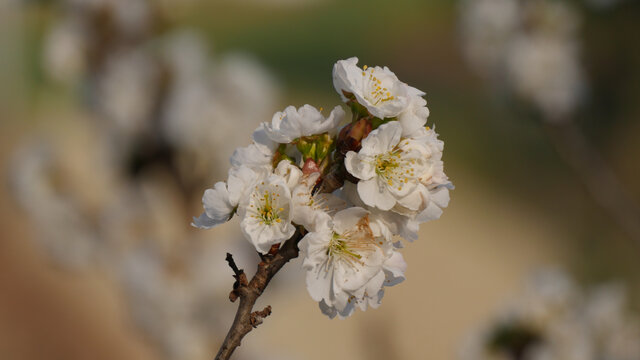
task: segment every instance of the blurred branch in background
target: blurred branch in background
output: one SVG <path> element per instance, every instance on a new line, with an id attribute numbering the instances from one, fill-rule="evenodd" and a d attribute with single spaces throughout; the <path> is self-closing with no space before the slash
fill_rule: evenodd
<path id="1" fill-rule="evenodd" d="M 574 122 L 569 121 L 561 124 L 545 124 L 545 129 L 551 141 L 562 158 L 576 173 L 593 199 L 627 234 L 636 244 L 640 250 L 640 207 L 635 203 L 625 187 L 619 180 L 616 175 L 601 156 L 585 137 L 581 130 Z"/>

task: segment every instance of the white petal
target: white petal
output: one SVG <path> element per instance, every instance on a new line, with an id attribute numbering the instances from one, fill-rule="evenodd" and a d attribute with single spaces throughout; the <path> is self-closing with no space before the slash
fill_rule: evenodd
<path id="1" fill-rule="evenodd" d="M 429 202 L 427 206 L 424 211 L 423 211 L 418 215 L 416 219 L 421 223 L 426 222 L 431 220 L 435 220 L 440 218 L 443 212 L 443 210 L 434 203 L 433 202 Z"/>
<path id="2" fill-rule="evenodd" d="M 333 280 L 333 271 L 327 271 L 323 268 L 317 267 L 317 268 L 306 273 L 306 279 L 307 289 L 312 299 L 316 301 L 320 301 L 324 299 L 326 301 L 330 301 L 330 293 L 331 287 Z"/>
<path id="3" fill-rule="evenodd" d="M 286 185 L 289 189 L 293 189 L 299 183 L 302 178 L 302 172 L 297 166 L 293 165 L 290 161 L 286 160 L 282 160 L 277 166 L 275 170 L 274 169 L 274 174 L 278 175 L 284 179 Z"/>
<path id="4" fill-rule="evenodd" d="M 230 203 L 229 198 L 229 193 L 227 189 L 227 185 L 223 182 L 219 182 L 214 185 L 214 188 L 205 190 L 202 200 L 206 215 L 214 221 L 221 223 L 228 221 L 233 213 L 235 206 Z"/>
<path id="5" fill-rule="evenodd" d="M 390 194 L 386 187 L 386 183 L 381 185 L 378 178 L 374 178 L 372 179 L 359 181 L 357 185 L 358 193 L 364 203 L 369 206 L 376 207 L 382 210 L 390 210 L 396 203 L 396 201 L 392 194 Z"/>
<path id="6" fill-rule="evenodd" d="M 369 212 L 362 208 L 356 207 L 352 207 L 338 212 L 334 215 L 333 223 L 333 227 L 336 232 L 340 234 L 344 233 L 350 230 L 356 226 L 361 219 L 369 214 Z"/>
<path id="7" fill-rule="evenodd" d="M 402 282 L 405 278 L 404 274 L 407 268 L 407 265 L 402 256 L 398 251 L 394 251 L 391 257 L 384 262 L 383 268 L 385 272 L 386 277 L 384 285 L 387 286 L 392 286 Z"/>
<path id="8" fill-rule="evenodd" d="M 229 203 L 234 206 L 237 206 L 242 198 L 246 196 L 246 195 L 255 184 L 255 183 L 261 174 L 243 165 L 243 166 L 231 168 L 229 171 L 229 175 L 227 183 L 227 186 L 229 194 Z"/>
<path id="9" fill-rule="evenodd" d="M 373 178 L 375 175 L 374 160 L 361 157 L 360 155 L 350 150 L 346 155 L 344 162 L 347 171 L 355 177 L 362 180 L 367 180 Z"/>
<path id="10" fill-rule="evenodd" d="M 359 154 L 367 156 L 373 156 L 391 151 L 400 141 L 402 133 L 402 127 L 396 120 L 382 125 L 375 130 L 372 131 L 362 142 L 362 148 L 359 152 Z"/>
<path id="11" fill-rule="evenodd" d="M 416 133 L 425 126 L 429 115 L 429 110 L 426 106 L 426 102 L 421 96 L 415 96 L 410 99 L 407 109 L 398 116 L 398 122 L 402 125 L 403 131 L 402 136 L 408 137 Z"/>
<path id="12" fill-rule="evenodd" d="M 421 223 L 440 218 L 443 212 L 443 208 L 447 207 L 450 199 L 449 194 L 449 189 L 445 186 L 441 186 L 428 192 L 428 203 L 426 208 L 418 215 L 416 219 Z"/>
<path id="13" fill-rule="evenodd" d="M 311 105 L 305 105 L 297 109 L 292 106 L 287 107 L 283 112 L 279 112 L 275 114 L 270 124 L 265 124 L 265 132 L 270 139 L 278 143 L 289 143 L 298 138 L 308 136 L 325 133 L 335 133 L 345 113 L 340 106 L 335 107 L 328 118 L 324 118 L 321 112 Z"/>
<path id="14" fill-rule="evenodd" d="M 265 148 L 257 144 L 250 144 L 249 146 L 237 148 L 231 156 L 230 161 L 232 167 L 246 166 L 253 169 L 265 168 L 271 170 L 271 162 L 273 154 L 265 154 Z"/>
<path id="15" fill-rule="evenodd" d="M 333 81 L 334 87 L 342 99 L 345 103 L 348 99 L 344 96 L 343 91 L 353 93 L 352 87 L 358 85 L 353 83 L 357 76 L 353 76 L 360 72 L 360 70 L 357 66 L 358 59 L 357 57 L 353 57 L 345 60 L 340 60 L 334 65 L 333 72 Z"/>
<path id="16" fill-rule="evenodd" d="M 201 229 L 209 229 L 214 227 L 224 222 L 221 222 L 217 221 L 210 218 L 206 215 L 206 212 L 203 212 L 198 218 L 194 217 L 193 216 L 193 221 L 190 225 Z"/>
<path id="17" fill-rule="evenodd" d="M 369 296 L 378 294 L 378 293 L 382 287 L 385 280 L 385 275 L 383 271 L 378 271 L 378 273 L 366 284 L 365 289 L 366 295 Z"/>
<path id="18" fill-rule="evenodd" d="M 269 149 L 265 151 L 272 154 L 273 150 L 277 147 L 277 144 L 269 138 L 266 129 L 267 123 L 261 123 L 254 131 L 252 135 L 253 141 L 263 149 Z"/>

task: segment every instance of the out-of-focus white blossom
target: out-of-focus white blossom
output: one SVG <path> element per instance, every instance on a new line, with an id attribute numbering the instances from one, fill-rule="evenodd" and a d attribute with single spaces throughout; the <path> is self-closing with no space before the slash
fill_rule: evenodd
<path id="1" fill-rule="evenodd" d="M 44 42 L 43 67 L 48 74 L 58 81 L 69 81 L 73 82 L 78 81 L 80 77 L 86 69 L 87 64 L 86 53 L 86 38 L 87 34 L 83 32 L 82 25 L 78 21 L 72 18 L 72 19 L 55 24 L 52 28 L 46 35 Z"/>
<path id="2" fill-rule="evenodd" d="M 612 285 L 602 286 L 586 292 L 581 290 L 567 275 L 556 270 L 544 270 L 535 275 L 526 285 L 522 294 L 511 302 L 490 322 L 470 336 L 461 349 L 460 358 L 464 360 L 510 359 L 541 360 L 598 360 L 602 359 L 629 360 L 640 358 L 640 324 L 637 317 L 626 310 L 624 290 L 620 286 Z"/>
<path id="3" fill-rule="evenodd" d="M 532 103 L 544 116 L 545 121 L 557 122 L 566 120 L 580 104 L 586 89 L 582 65 L 579 56 L 580 47 L 578 33 L 580 20 L 575 9 L 565 2 L 546 0 L 521 1 L 513 0 L 466 0 L 462 2 L 461 13 L 462 42 L 465 55 L 474 69 L 492 81 L 496 87 L 513 91 L 523 99 Z"/>
<path id="4" fill-rule="evenodd" d="M 96 104 L 96 108 L 102 115 L 112 123 L 112 127 L 124 138 L 128 138 L 150 130 L 153 125 L 149 120 L 154 105 L 153 101 L 154 87 L 154 80 L 157 75 L 157 69 L 153 66 L 154 60 L 143 52 L 131 51 L 112 56 L 107 61 L 103 72 L 98 75 L 96 92 L 93 100 Z"/>
<path id="5" fill-rule="evenodd" d="M 99 243 L 99 239 L 89 220 L 83 212 L 83 208 L 72 197 L 65 195 L 65 190 L 58 187 L 55 180 L 63 170 L 57 160 L 53 144 L 45 142 L 37 144 L 30 144 L 22 148 L 14 155 L 12 167 L 12 185 L 15 198 L 24 208 L 30 221 L 36 224 L 39 233 L 35 234 L 40 243 L 55 261 L 68 267 L 80 267 L 88 264 L 95 259 L 95 252 Z"/>

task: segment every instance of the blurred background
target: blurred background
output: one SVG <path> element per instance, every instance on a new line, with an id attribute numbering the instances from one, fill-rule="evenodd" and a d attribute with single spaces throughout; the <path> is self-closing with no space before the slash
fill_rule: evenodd
<path id="1" fill-rule="evenodd" d="M 207 232 L 189 227 L 191 217 L 201 214 L 201 193 L 225 176 L 233 148 L 246 145 L 253 129 L 289 104 L 333 108 L 340 100 L 332 86 L 331 70 L 335 61 L 358 55 L 361 64 L 388 66 L 402 80 L 426 92 L 431 114 L 429 120 L 445 143 L 444 168 L 456 187 L 442 219 L 422 225 L 420 239 L 406 248 L 407 281 L 387 291 L 382 307 L 341 320 L 327 320 L 307 294 L 298 259 L 277 276 L 257 305 L 272 305 L 273 315 L 246 337 L 236 359 L 574 359 L 639 360 L 640 250 L 640 50 L 634 35 L 640 33 L 640 3 L 635 0 L 465 0 L 399 1 L 265 0 L 207 1 L 191 0 L 3 0 L 0 5 L 0 352 L 5 359 L 211 359 L 230 325 L 237 305 L 227 301 L 233 280 L 224 255 L 232 251 L 239 265 L 251 273 L 258 259 L 240 233 L 236 221 Z M 547 343 L 542 355 L 520 350 Z M 484 354 L 495 348 L 502 358 Z"/>

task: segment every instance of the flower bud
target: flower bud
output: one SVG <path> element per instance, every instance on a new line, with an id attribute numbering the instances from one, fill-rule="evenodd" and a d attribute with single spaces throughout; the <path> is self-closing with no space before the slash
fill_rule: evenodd
<path id="1" fill-rule="evenodd" d="M 361 119 L 356 122 L 349 124 L 342 129 L 338 137 L 336 147 L 339 153 L 343 156 L 350 151 L 358 151 L 361 146 L 361 142 L 372 130 L 371 123 L 366 119 Z"/>
<path id="2" fill-rule="evenodd" d="M 276 168 L 279 163 L 283 160 L 287 160 L 293 163 L 295 162 L 295 160 L 286 154 L 286 144 L 280 144 L 276 150 L 274 154 L 272 164 L 273 168 Z"/>
<path id="3" fill-rule="evenodd" d="M 305 176 L 306 175 L 316 172 L 320 172 L 320 169 L 317 163 L 312 159 L 307 159 L 304 164 L 302 168 L 302 172 Z"/>

